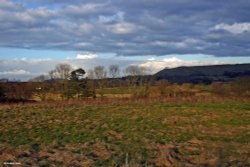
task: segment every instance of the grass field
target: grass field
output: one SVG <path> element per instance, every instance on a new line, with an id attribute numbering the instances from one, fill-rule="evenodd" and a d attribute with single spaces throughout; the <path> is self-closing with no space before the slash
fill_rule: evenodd
<path id="1" fill-rule="evenodd" d="M 214 166 L 218 165 L 225 166 L 245 166 L 250 165 L 250 101 L 228 100 L 189 102 L 170 102 L 166 101 L 152 102 L 148 100 L 138 102 L 122 103 L 110 102 L 106 104 L 85 105 L 85 103 L 65 104 L 35 104 L 31 105 L 2 107 L 0 110 L 0 159 L 3 163 L 8 160 L 16 162 L 20 162 L 23 166 L 95 166 L 182 166 L 185 164 L 187 166 Z"/>

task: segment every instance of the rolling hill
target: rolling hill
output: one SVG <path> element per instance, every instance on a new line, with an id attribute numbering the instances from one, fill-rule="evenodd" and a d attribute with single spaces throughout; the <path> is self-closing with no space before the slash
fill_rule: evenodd
<path id="1" fill-rule="evenodd" d="M 250 76 L 250 64 L 228 64 L 224 65 L 218 65 L 198 66 L 185 66 L 174 68 L 166 68 L 160 71 L 153 76 L 158 80 L 163 79 L 165 79 L 173 83 L 183 83 L 187 82 L 192 83 L 204 83 L 208 84 L 214 81 L 229 81 L 233 79 L 234 78 L 241 76 Z"/>

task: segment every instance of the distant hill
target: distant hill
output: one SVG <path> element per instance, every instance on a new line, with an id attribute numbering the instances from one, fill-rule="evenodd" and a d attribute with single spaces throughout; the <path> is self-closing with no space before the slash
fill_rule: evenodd
<path id="1" fill-rule="evenodd" d="M 199 66 L 185 66 L 169 69 L 171 68 L 167 68 L 155 74 L 154 76 L 157 80 L 164 79 L 165 79 L 173 83 L 183 83 L 187 82 L 192 83 L 204 83 L 208 84 L 214 81 L 229 81 L 236 77 L 243 76 L 250 76 L 250 64 L 230 64 L 225 65 L 219 65 Z"/>

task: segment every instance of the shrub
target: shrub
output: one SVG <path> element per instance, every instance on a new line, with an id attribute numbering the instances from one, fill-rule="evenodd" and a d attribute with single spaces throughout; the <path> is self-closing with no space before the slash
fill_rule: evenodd
<path id="1" fill-rule="evenodd" d="M 161 96 L 168 96 L 170 92 L 169 93 L 169 89 L 170 83 L 166 80 L 160 80 L 159 82 L 158 80 L 157 86 L 158 84 L 158 89 Z"/>

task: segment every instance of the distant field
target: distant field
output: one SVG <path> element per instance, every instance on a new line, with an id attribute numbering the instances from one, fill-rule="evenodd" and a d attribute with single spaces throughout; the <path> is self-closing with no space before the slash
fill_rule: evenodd
<path id="1" fill-rule="evenodd" d="M 129 94 L 130 93 L 128 88 L 107 88 L 103 90 L 102 91 L 104 94 Z M 101 91 L 100 89 L 97 89 L 96 92 L 98 95 Z"/>
<path id="2" fill-rule="evenodd" d="M 80 103 L 72 105 L 58 104 L 31 105 L 14 107 L 7 107 L 0 109 L 0 161 L 13 160 L 11 161 L 20 162 L 25 166 L 32 165 L 49 166 L 53 164 L 60 166 L 129 166 L 176 166 L 185 164 L 190 166 L 195 165 L 213 166 L 217 165 L 232 166 L 245 166 L 250 165 L 250 101 L 235 101 L 231 100 L 214 102 L 152 102 L 146 101 L 122 104 L 112 103 L 87 106 Z"/>

